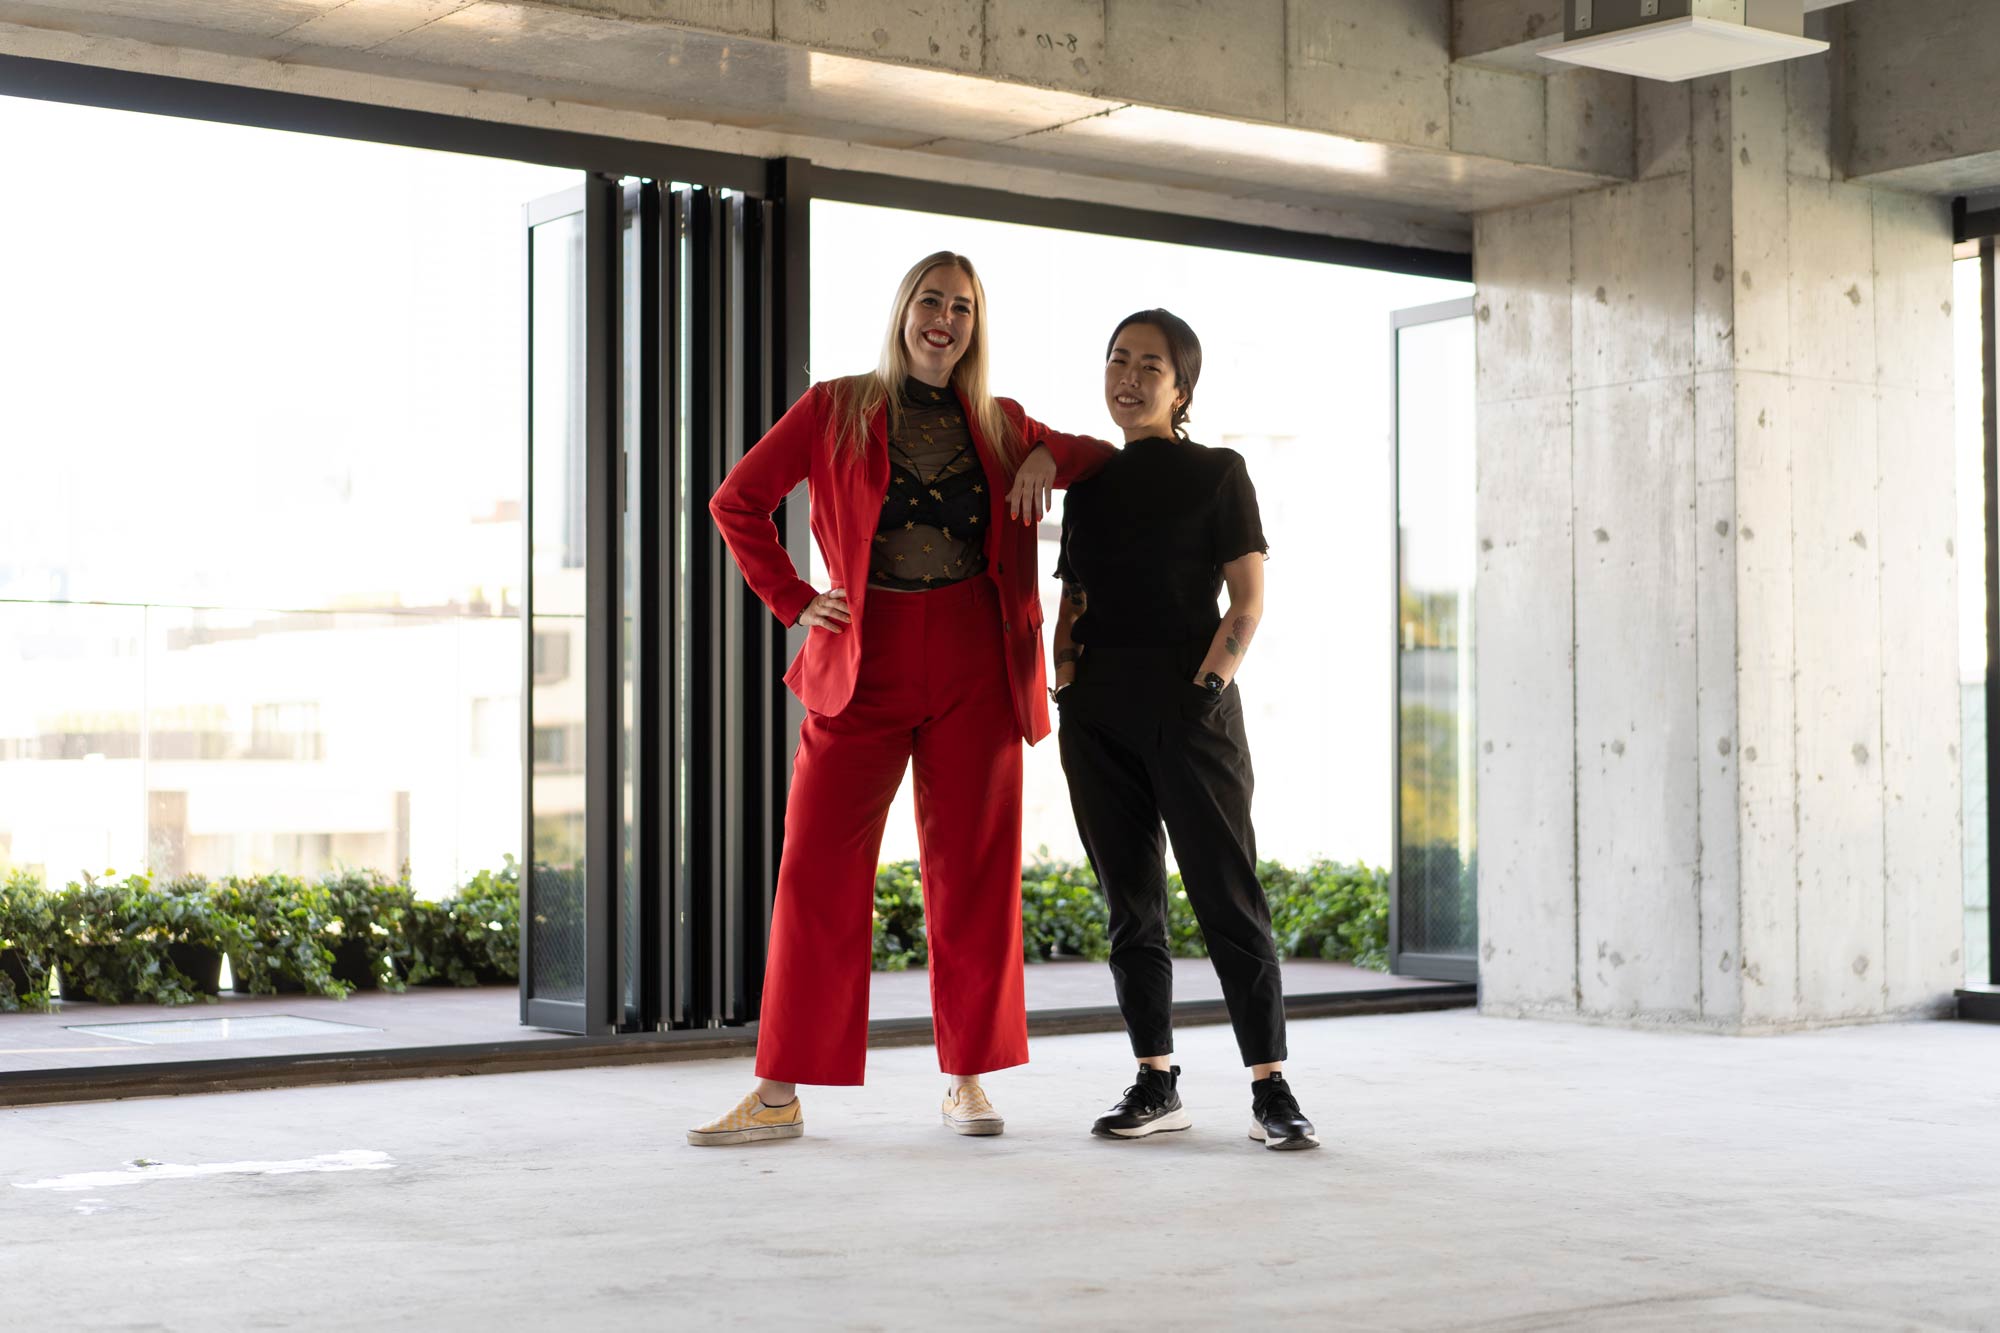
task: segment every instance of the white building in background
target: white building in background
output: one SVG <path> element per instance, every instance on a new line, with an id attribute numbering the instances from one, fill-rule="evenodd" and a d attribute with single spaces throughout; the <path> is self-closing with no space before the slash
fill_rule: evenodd
<path id="1" fill-rule="evenodd" d="M 244 874 L 279 871 L 310 875 L 346 866 L 409 874 L 419 893 L 434 897 L 521 848 L 521 631 L 511 588 L 496 588 L 443 608 L 308 613 L 72 604 L 12 605 L 0 612 L 10 649 L 10 686 L 0 697 L 0 868 L 25 868 L 56 884 L 89 872 Z M 477 526 L 476 540 L 513 549 L 520 540 L 519 514 L 503 510 Z M 560 693 L 562 653 L 537 683 Z"/>

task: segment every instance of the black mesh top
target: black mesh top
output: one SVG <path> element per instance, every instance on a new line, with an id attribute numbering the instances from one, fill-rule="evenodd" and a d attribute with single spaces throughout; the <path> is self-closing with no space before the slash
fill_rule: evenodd
<path id="1" fill-rule="evenodd" d="M 871 551 L 869 585 L 901 591 L 921 591 L 951 584 L 985 572 L 984 533 L 990 521 L 990 502 L 985 475 L 955 393 L 910 378 L 905 381 L 899 412 L 892 412 L 888 441 L 890 479 Z"/>

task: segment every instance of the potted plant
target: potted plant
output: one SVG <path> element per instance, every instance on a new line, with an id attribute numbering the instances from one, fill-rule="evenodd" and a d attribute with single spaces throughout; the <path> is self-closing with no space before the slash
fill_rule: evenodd
<path id="1" fill-rule="evenodd" d="M 24 1009 L 44 1011 L 50 1007 L 50 988 L 56 932 L 54 902 L 37 877 L 23 870 L 12 870 L 0 882 L 0 1012 L 14 1012 Z"/>
<path id="2" fill-rule="evenodd" d="M 1271 862 L 1260 862 L 1256 870 L 1271 902 L 1274 936 L 1282 956 L 1346 961 L 1380 971 L 1387 966 L 1388 885 L 1386 873 L 1362 864 L 1349 865 L 1320 859 L 1297 873 Z"/>
<path id="3" fill-rule="evenodd" d="M 1101 961 L 1109 956 L 1108 910 L 1090 865 L 1041 859 L 1026 864 L 1023 873 L 1023 946 L 1028 962 L 1060 958 L 1077 958 Z"/>
<path id="4" fill-rule="evenodd" d="M 404 984 L 399 973 L 406 964 L 405 931 L 415 898 L 405 878 L 391 881 L 377 871 L 361 869 L 343 871 L 324 878 L 316 888 L 324 895 L 326 918 L 324 940 L 330 950 L 332 977 L 351 988 L 401 990 Z"/>
<path id="5" fill-rule="evenodd" d="M 898 971 L 928 965 L 928 947 L 918 862 L 905 861 L 880 865 L 875 879 L 872 965 L 876 971 Z"/>
<path id="6" fill-rule="evenodd" d="M 265 994 L 300 992 L 343 998 L 352 987 L 334 975 L 334 955 L 328 943 L 332 913 L 330 896 L 321 888 L 287 875 L 276 874 L 247 878 L 232 877 L 211 886 L 211 899 L 222 913 L 238 922 L 243 929 L 238 945 L 229 950 L 235 987 L 238 992 Z"/>
<path id="7" fill-rule="evenodd" d="M 1203 958 L 1208 957 L 1206 939 L 1200 929 L 1198 920 L 1188 900 L 1181 876 L 1178 872 L 1168 875 L 1168 944 L 1171 955 L 1176 958 Z"/>
<path id="8" fill-rule="evenodd" d="M 217 995 L 222 954 L 240 947 L 247 937 L 243 925 L 215 904 L 203 879 L 189 876 L 155 887 L 149 875 L 133 874 L 122 880 L 101 881 L 86 873 L 81 883 L 71 883 L 56 897 L 57 956 L 66 996 L 108 1003 L 150 1002 L 174 1006 Z"/>
<path id="9" fill-rule="evenodd" d="M 406 923 L 411 983 L 466 986 L 510 983 L 519 977 L 520 871 L 516 860 L 508 855 L 501 871 L 481 871 L 451 896 L 437 901 L 413 901 Z"/>

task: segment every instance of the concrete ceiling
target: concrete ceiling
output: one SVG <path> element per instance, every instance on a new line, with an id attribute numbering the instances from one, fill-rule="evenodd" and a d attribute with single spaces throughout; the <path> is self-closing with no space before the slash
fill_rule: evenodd
<path id="1" fill-rule="evenodd" d="M 942 163 L 1057 172 L 1107 181 L 1201 192 L 1407 224 L 1416 243 L 1460 244 L 1471 212 L 1596 188 L 1617 176 L 1399 144 L 1370 142 L 1290 126 L 1196 114 L 989 78 L 810 50 L 794 45 L 514 0 L 0 0 L 0 48 L 35 53 L 35 42 L 5 34 L 54 35 L 214 53 L 246 62 L 392 78 L 729 128 L 819 159 L 812 144 L 919 154 Z"/>

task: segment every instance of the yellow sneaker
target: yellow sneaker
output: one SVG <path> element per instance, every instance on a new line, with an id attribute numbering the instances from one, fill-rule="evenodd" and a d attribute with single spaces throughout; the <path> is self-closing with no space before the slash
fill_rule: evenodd
<path id="1" fill-rule="evenodd" d="M 687 1132 L 688 1143 L 695 1146 L 720 1146 L 802 1136 L 804 1125 L 801 1100 L 797 1097 L 783 1106 L 773 1107 L 764 1104 L 754 1091 L 727 1114 Z"/>
<path id="2" fill-rule="evenodd" d="M 943 1123 L 958 1134 L 982 1136 L 1001 1134 L 1004 1130 L 1004 1120 L 991 1104 L 982 1088 L 977 1085 L 966 1085 L 948 1091 L 941 1108 Z"/>

